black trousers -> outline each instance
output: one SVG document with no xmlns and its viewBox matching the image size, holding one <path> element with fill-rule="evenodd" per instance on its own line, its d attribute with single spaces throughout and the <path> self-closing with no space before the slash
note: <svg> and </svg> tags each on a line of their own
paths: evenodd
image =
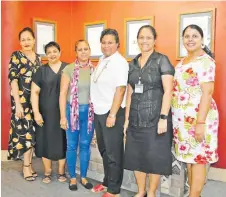
<svg viewBox="0 0 226 197">
<path fill-rule="evenodd" d="M 120 188 L 122 183 L 123 175 L 123 165 L 124 147 L 123 136 L 124 138 L 123 131 L 123 127 L 125 119 L 125 110 L 122 108 L 120 108 L 117 114 L 116 119 L 115 126 L 110 128 L 106 127 L 106 120 L 109 113 L 103 115 L 99 115 L 95 114 L 94 119 L 94 123 L 99 151 L 103 159 L 104 172 L 104 176 L 103 185 L 107 187 L 107 192 L 111 193 L 112 194 L 119 194 L 120 192 Z"/>
</svg>

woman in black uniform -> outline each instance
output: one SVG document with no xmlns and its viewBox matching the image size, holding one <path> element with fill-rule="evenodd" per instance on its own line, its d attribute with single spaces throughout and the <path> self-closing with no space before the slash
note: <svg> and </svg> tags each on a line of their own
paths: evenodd
<svg viewBox="0 0 226 197">
<path fill-rule="evenodd" d="M 170 175 L 172 172 L 172 158 L 171 154 L 172 136 L 172 119 L 170 110 L 173 82 L 174 69 L 169 60 L 168 57 L 155 51 L 154 47 L 156 40 L 156 31 L 151 25 L 145 25 L 140 28 L 138 32 L 137 39 L 141 53 L 134 58 L 130 64 L 129 72 L 126 109 L 126 118 L 124 128 L 124 133 L 128 135 L 126 136 L 125 159 L 125 168 L 134 171 L 138 186 L 138 192 L 135 197 L 141 197 L 145 196 L 152 197 L 156 197 L 156 192 L 160 179 L 160 175 Z M 146 194 L 146 175 L 149 174 L 150 180 L 149 191 Z"/>
<path fill-rule="evenodd" d="M 49 42 L 45 47 L 45 52 L 48 59 L 48 64 L 41 66 L 33 77 L 31 92 L 31 96 L 32 106 L 34 114 L 34 118 L 37 124 L 36 127 L 36 143 L 35 152 L 36 156 L 42 158 L 45 170 L 43 181 L 45 183 L 49 183 L 51 180 L 51 160 L 59 161 L 59 171 L 58 180 L 62 182 L 66 181 L 65 170 L 66 144 L 66 135 L 64 130 L 60 126 L 60 118 L 59 101 L 60 85 L 61 73 L 67 64 L 60 61 L 60 46 L 55 42 Z"/>
</svg>

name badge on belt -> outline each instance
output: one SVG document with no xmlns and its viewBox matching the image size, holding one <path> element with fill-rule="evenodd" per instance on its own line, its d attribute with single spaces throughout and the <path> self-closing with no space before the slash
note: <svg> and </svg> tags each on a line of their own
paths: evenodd
<svg viewBox="0 0 226 197">
<path fill-rule="evenodd" d="M 143 93 L 143 84 L 142 84 L 140 79 L 142 78 L 140 76 L 139 79 L 138 84 L 135 84 L 135 93 Z"/>
</svg>

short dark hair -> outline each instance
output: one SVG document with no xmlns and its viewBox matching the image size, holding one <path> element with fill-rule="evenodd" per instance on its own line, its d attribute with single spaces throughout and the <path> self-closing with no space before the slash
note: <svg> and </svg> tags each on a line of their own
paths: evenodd
<svg viewBox="0 0 226 197">
<path fill-rule="evenodd" d="M 35 35 L 33 31 L 30 27 L 26 27 L 22 29 L 19 33 L 19 41 L 21 39 L 21 35 L 22 33 L 27 31 L 31 34 L 34 39 L 35 39 Z"/>
<path fill-rule="evenodd" d="M 183 38 L 184 36 L 184 35 L 187 29 L 189 28 L 194 29 L 198 31 L 202 38 L 204 37 L 204 34 L 202 28 L 197 25 L 193 24 L 191 24 L 186 27 L 185 28 L 182 33 Z M 203 48 L 202 48 L 206 53 L 207 54 L 212 58 L 214 58 L 214 55 L 209 48 L 208 48 L 205 44 Z"/>
<path fill-rule="evenodd" d="M 57 48 L 59 52 L 61 51 L 60 48 L 59 44 L 53 41 L 49 42 L 49 43 L 45 45 L 45 53 L 47 53 L 47 49 L 51 47 L 53 47 Z"/>
<path fill-rule="evenodd" d="M 120 44 L 119 37 L 117 30 L 109 28 L 105 29 L 104 29 L 101 34 L 100 41 L 101 43 L 103 38 L 105 35 L 111 35 L 115 37 L 115 40 L 118 45 L 119 48 Z"/>
<path fill-rule="evenodd" d="M 144 25 L 141 27 L 140 28 L 137 34 L 137 39 L 138 39 L 140 32 L 145 28 L 149 29 L 152 33 L 154 37 L 154 41 L 155 39 L 156 41 L 157 35 L 156 31 L 154 27 L 150 25 Z"/>
</svg>

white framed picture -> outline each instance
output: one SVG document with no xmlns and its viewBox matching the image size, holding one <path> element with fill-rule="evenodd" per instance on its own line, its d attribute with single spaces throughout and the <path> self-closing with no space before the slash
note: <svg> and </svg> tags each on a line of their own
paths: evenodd
<svg viewBox="0 0 226 197">
<path fill-rule="evenodd" d="M 88 42 L 90 46 L 91 50 L 91 54 L 90 59 L 93 61 L 98 61 L 99 57 L 103 55 L 101 50 L 101 46 L 100 37 L 102 32 L 106 27 L 106 22 L 104 21 L 97 21 L 99 22 L 87 23 L 85 25 L 85 38 Z"/>
<path fill-rule="evenodd" d="M 51 41 L 56 41 L 56 23 L 55 21 L 51 21 L 39 19 L 33 19 L 33 22 L 35 37 L 36 42 L 35 47 L 35 52 L 41 56 L 43 58 L 45 58 L 45 45 L 49 43 Z"/>
<path fill-rule="evenodd" d="M 183 38 L 182 33 L 186 26 L 193 24 L 197 25 L 202 28 L 204 35 L 204 43 L 213 53 L 214 49 L 214 42 L 215 22 L 215 9 L 207 9 L 209 10 L 205 10 L 194 12 L 184 13 L 180 14 L 179 19 L 179 23 L 177 43 L 177 59 L 180 59 L 186 56 L 187 54 L 187 52 L 184 46 L 183 45 Z"/>
<path fill-rule="evenodd" d="M 154 21 L 153 17 L 144 17 L 142 18 L 135 18 L 125 19 L 124 25 L 125 31 L 125 39 L 124 37 L 125 43 L 125 50 L 124 54 L 127 60 L 130 60 L 140 53 L 140 51 L 137 42 L 137 35 L 139 28 L 145 25 L 154 25 Z"/>
</svg>

